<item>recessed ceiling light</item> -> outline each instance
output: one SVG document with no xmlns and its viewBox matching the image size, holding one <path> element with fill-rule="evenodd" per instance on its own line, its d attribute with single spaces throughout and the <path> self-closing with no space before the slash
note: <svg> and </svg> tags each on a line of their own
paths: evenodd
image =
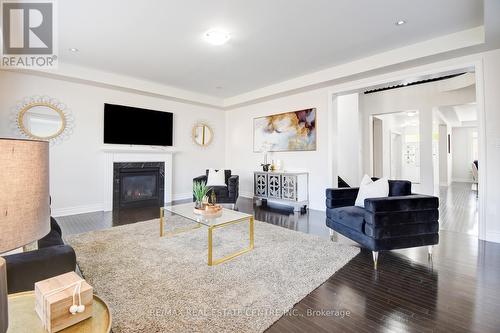
<svg viewBox="0 0 500 333">
<path fill-rule="evenodd" d="M 77 52 L 80 50 L 76 48 L 69 48 L 69 51 L 73 52 Z"/>
<path fill-rule="evenodd" d="M 209 43 L 213 45 L 222 45 L 226 43 L 231 37 L 229 33 L 225 31 L 217 29 L 211 29 L 204 34 L 204 39 Z"/>
<path fill-rule="evenodd" d="M 395 22 L 395 25 L 400 26 L 405 24 L 408 22 L 405 20 L 399 20 Z"/>
</svg>

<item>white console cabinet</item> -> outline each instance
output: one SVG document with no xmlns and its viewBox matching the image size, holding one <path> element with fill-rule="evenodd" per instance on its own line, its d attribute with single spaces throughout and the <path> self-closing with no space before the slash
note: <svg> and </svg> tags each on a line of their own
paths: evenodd
<svg viewBox="0 0 500 333">
<path fill-rule="evenodd" d="M 293 206 L 295 211 L 300 211 L 302 207 L 308 206 L 308 173 L 304 172 L 296 172 L 292 173 L 284 172 L 254 172 L 254 200 L 265 200 Z"/>
</svg>

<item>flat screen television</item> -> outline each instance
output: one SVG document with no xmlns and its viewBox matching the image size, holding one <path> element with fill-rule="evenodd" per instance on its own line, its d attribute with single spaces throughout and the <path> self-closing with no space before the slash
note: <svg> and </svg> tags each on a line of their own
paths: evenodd
<svg viewBox="0 0 500 333">
<path fill-rule="evenodd" d="M 104 143 L 109 144 L 151 145 L 160 146 L 172 146 L 173 140 L 173 115 L 172 113 L 112 104 L 105 104 L 104 111 Z"/>
</svg>

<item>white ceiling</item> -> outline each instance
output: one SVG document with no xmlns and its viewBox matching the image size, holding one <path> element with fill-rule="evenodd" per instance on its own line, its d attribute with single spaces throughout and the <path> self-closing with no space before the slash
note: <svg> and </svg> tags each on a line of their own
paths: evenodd
<svg viewBox="0 0 500 333">
<path fill-rule="evenodd" d="M 469 103 L 471 104 L 466 104 L 451 106 L 443 106 L 439 107 L 440 113 L 446 123 L 453 127 L 459 127 L 468 126 L 477 122 L 478 116 L 476 103 Z"/>
<path fill-rule="evenodd" d="M 463 123 L 464 122 L 477 121 L 477 108 L 475 103 L 471 103 L 473 104 L 469 104 L 454 106 L 454 110 L 456 113 L 459 121 Z"/>
<path fill-rule="evenodd" d="M 115 0 L 65 0 L 59 2 L 59 36 L 60 62 L 72 64 L 129 76 L 208 95 L 226 98 L 329 67 L 440 36 L 483 25 L 483 0 L 386 0 L 382 1 L 364 0 L 197 0 L 157 0 L 145 1 Z M 202 39 L 203 32 L 215 26 L 231 31 L 232 38 L 227 45 L 217 47 L 205 43 Z M 399 28 L 393 23 L 400 18 L 409 22 Z M 80 49 L 78 53 L 68 52 L 73 47 Z"/>
</svg>

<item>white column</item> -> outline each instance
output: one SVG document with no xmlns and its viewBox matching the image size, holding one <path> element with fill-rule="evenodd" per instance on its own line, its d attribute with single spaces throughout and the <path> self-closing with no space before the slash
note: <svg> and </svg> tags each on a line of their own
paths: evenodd
<svg viewBox="0 0 500 333">
<path fill-rule="evenodd" d="M 419 116 L 420 124 L 419 122 L 420 144 L 420 188 L 419 192 L 422 194 L 434 195 L 434 176 L 433 163 L 432 146 L 433 116 L 433 112 L 432 107 L 426 107 L 421 108 L 419 111 Z"/>
</svg>

